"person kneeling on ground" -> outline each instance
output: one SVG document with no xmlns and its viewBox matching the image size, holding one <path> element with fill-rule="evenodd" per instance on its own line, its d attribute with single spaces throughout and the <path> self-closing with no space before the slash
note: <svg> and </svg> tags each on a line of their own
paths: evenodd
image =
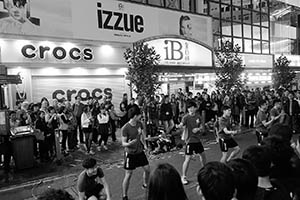
<svg viewBox="0 0 300 200">
<path fill-rule="evenodd" d="M 111 199 L 111 195 L 109 189 L 109 187 L 104 177 L 104 174 L 101 168 L 96 165 L 97 164 L 95 159 L 91 158 L 88 158 L 83 161 L 82 167 L 83 166 L 85 170 L 79 175 L 77 183 L 78 190 L 79 196 L 79 200 L 98 200 L 102 195 L 103 197 L 103 188 L 104 188 L 107 198 L 105 199 L 109 200 Z"/>
</svg>

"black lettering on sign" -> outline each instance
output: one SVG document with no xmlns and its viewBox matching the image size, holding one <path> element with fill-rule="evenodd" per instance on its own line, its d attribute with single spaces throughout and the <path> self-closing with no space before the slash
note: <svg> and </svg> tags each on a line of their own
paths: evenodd
<svg viewBox="0 0 300 200">
<path fill-rule="evenodd" d="M 71 49 L 70 50 L 69 55 L 71 59 L 76 60 L 80 60 L 81 56 L 80 55 L 80 51 L 81 53 L 80 49 L 79 49 L 75 47 Z"/>
<path fill-rule="evenodd" d="M 131 14 L 119 12 L 115 12 L 107 10 L 101 9 L 102 5 L 101 3 L 97 2 L 97 6 L 98 28 L 100 29 L 113 30 L 129 32 L 143 33 L 144 31 L 144 20 L 142 16 L 138 15 Z"/>
<path fill-rule="evenodd" d="M 24 57 L 28 58 L 32 58 L 36 57 L 36 52 L 35 54 L 36 49 L 35 46 L 31 45 L 26 45 L 22 47 L 21 52 Z M 28 52 L 28 50 L 31 50 L 31 52 Z"/>
<path fill-rule="evenodd" d="M 78 91 L 78 96 L 80 96 L 83 101 L 86 101 L 90 96 L 90 92 L 86 89 L 82 89 Z M 84 94 L 86 95 L 83 95 Z"/>
<path fill-rule="evenodd" d="M 66 58 L 67 53 L 65 49 L 61 47 L 55 47 L 53 50 L 53 55 L 56 59 L 61 60 L 65 58 Z"/>
<path fill-rule="evenodd" d="M 77 91 L 73 89 L 74 90 L 67 90 L 67 100 L 70 101 L 72 100 L 72 94 L 76 94 Z"/>
</svg>

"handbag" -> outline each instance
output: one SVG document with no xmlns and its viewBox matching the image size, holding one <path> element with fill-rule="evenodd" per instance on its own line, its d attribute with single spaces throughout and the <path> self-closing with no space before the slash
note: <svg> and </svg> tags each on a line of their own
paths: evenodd
<svg viewBox="0 0 300 200">
<path fill-rule="evenodd" d="M 186 141 L 188 137 L 188 129 L 186 126 L 183 130 L 181 137 L 181 140 Z"/>
</svg>

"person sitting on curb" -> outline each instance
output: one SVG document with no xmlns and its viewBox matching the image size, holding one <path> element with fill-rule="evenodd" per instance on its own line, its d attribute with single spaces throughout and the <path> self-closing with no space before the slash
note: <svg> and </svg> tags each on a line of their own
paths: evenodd
<svg viewBox="0 0 300 200">
<path fill-rule="evenodd" d="M 80 174 L 78 178 L 77 185 L 79 195 L 79 200 L 96 200 L 100 199 L 101 196 L 104 196 L 103 191 L 103 187 L 105 192 L 106 198 L 107 200 L 111 200 L 111 196 L 110 192 L 109 187 L 104 177 L 104 175 L 103 171 L 99 166 L 98 168 L 97 163 L 95 159 L 91 158 L 86 158 L 83 162 L 82 166 L 84 167 L 84 171 Z"/>
</svg>

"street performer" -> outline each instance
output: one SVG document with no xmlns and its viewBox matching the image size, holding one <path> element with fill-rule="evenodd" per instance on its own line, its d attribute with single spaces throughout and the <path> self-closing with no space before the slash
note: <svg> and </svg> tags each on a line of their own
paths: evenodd
<svg viewBox="0 0 300 200">
<path fill-rule="evenodd" d="M 128 200 L 128 195 L 127 197 L 131 177 L 134 170 L 138 167 L 142 167 L 144 171 L 143 182 L 142 188 L 146 189 L 149 177 L 150 172 L 150 168 L 148 160 L 144 152 L 147 148 L 145 141 L 145 136 L 143 124 L 140 120 L 142 115 L 140 110 L 137 105 L 133 105 L 133 107 L 129 109 L 128 114 L 129 121 L 123 126 L 121 130 L 122 136 L 122 145 L 125 151 L 124 154 L 124 162 L 125 176 L 122 184 L 123 200 Z"/>
</svg>

